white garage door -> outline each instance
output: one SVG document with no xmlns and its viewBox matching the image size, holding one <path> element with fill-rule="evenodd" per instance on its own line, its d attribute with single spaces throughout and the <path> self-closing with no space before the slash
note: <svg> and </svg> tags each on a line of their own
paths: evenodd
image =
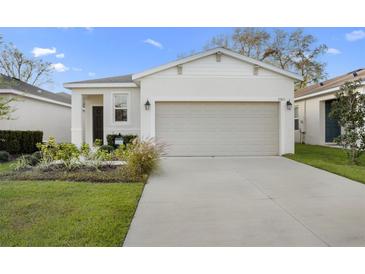
<svg viewBox="0 0 365 274">
<path fill-rule="evenodd" d="M 278 155 L 279 138 L 278 103 L 260 102 L 158 102 L 156 105 L 156 139 L 161 142 L 167 144 L 168 155 L 173 156 L 239 156 L 262 155 Z"/>
</svg>

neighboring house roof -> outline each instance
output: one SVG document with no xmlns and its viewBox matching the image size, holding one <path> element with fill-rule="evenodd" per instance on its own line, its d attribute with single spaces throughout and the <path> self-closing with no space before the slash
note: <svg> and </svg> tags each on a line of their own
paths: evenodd
<svg viewBox="0 0 365 274">
<path fill-rule="evenodd" d="M 196 60 L 213 54 L 220 53 L 245 62 L 250 63 L 293 79 L 303 81 L 302 77 L 296 74 L 282 69 L 264 62 L 251 58 L 242 55 L 238 53 L 228 49 L 224 48 L 216 48 L 209 50 L 186 57 L 166 64 L 149 69 L 139 73 L 112 77 L 88 80 L 84 81 L 70 82 L 64 84 L 64 88 L 92 87 L 137 87 L 136 83 L 139 79 L 166 69 Z"/>
<path fill-rule="evenodd" d="M 356 80 L 361 79 L 365 80 L 365 69 L 363 68 L 362 68 L 331 79 L 315 84 L 299 90 L 295 91 L 295 99 L 298 99 L 303 97 L 306 98 L 314 96 L 317 96 L 327 91 L 332 92 L 336 91 L 341 85 L 348 81 L 352 81 Z"/>
<path fill-rule="evenodd" d="M 0 74 L 0 93 L 13 93 L 17 95 L 31 97 L 35 99 L 42 99 L 50 102 L 54 102 L 59 103 L 65 105 L 71 105 L 71 96 L 68 94 L 63 92 L 61 93 L 54 93 L 43 89 L 33 85 L 29 84 L 18 79 L 7 76 Z"/>
</svg>

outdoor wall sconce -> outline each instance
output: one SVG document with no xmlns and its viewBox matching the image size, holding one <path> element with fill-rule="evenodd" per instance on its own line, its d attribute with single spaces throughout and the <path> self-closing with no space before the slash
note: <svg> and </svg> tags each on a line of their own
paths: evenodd
<svg viewBox="0 0 365 274">
<path fill-rule="evenodd" d="M 286 103 L 288 111 L 289 110 L 293 109 L 292 108 L 292 104 L 289 99 Z"/>
<path fill-rule="evenodd" d="M 150 105 L 151 105 L 148 99 L 147 100 L 144 106 L 145 106 L 145 110 L 148 111 L 150 109 Z"/>
</svg>

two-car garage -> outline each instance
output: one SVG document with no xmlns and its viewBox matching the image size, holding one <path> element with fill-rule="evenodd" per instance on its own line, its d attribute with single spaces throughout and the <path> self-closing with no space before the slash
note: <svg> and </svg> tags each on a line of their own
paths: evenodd
<svg viewBox="0 0 365 274">
<path fill-rule="evenodd" d="M 156 136 L 157 140 L 166 144 L 169 156 L 257 156 L 279 155 L 279 102 L 156 102 L 155 107 L 155 116 Z"/>
</svg>

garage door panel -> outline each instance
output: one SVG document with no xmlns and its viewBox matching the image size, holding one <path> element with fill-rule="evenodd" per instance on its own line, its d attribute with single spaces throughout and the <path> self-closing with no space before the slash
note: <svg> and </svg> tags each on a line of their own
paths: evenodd
<svg viewBox="0 0 365 274">
<path fill-rule="evenodd" d="M 278 119 L 278 103 L 258 103 L 247 102 L 243 103 L 229 102 L 158 102 L 156 105 L 156 137 L 158 141 L 166 143 L 168 147 L 168 154 L 172 156 L 195 156 L 266 155 L 278 155 L 278 130 L 279 126 Z"/>
</svg>

